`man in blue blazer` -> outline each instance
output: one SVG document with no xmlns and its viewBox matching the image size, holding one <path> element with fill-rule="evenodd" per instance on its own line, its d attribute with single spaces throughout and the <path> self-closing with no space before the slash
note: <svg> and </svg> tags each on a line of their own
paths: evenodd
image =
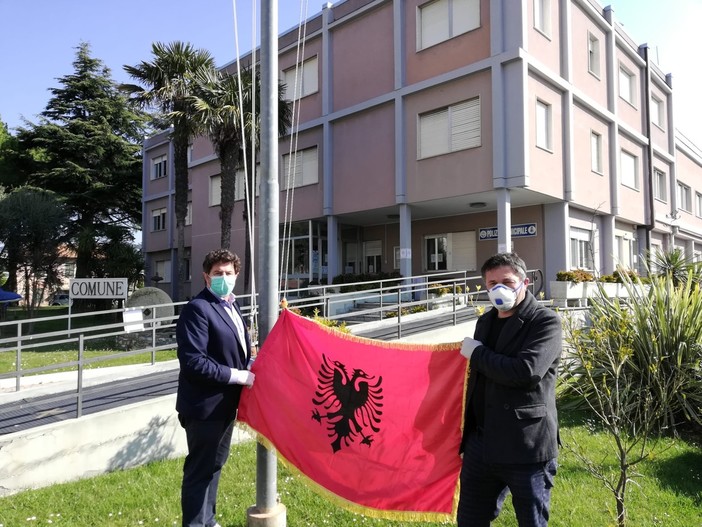
<svg viewBox="0 0 702 527">
<path fill-rule="evenodd" d="M 462 445 L 463 463 L 460 479 L 460 496 L 457 516 L 459 527 L 488 527 L 497 516 L 508 493 L 512 493 L 512 501 L 520 527 L 546 527 L 549 517 L 550 495 L 557 467 L 558 443 L 558 424 L 555 394 L 557 370 L 562 348 L 562 331 L 560 318 L 554 311 L 538 303 L 527 287 L 529 282 L 524 261 L 514 253 L 500 253 L 488 259 L 480 270 L 493 308 L 477 320 L 474 338 L 465 338 L 460 353 L 470 361 L 470 373 L 466 395 L 464 436 Z"/>
<path fill-rule="evenodd" d="M 251 355 L 251 343 L 240 309 L 232 292 L 240 269 L 240 259 L 230 251 L 221 249 L 207 253 L 203 263 L 203 274 L 206 287 L 183 308 L 178 320 L 176 331 L 180 369 L 176 408 L 180 422 L 186 432 L 188 452 L 184 462 L 181 495 L 182 527 L 220 527 L 215 518 L 217 492 L 221 471 L 228 457 L 235 420 L 242 387 L 253 385 L 254 375 L 246 369 Z"/>
</svg>

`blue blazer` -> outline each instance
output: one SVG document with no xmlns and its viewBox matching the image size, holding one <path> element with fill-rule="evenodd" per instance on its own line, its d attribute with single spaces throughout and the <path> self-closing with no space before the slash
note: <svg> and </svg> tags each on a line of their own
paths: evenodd
<svg viewBox="0 0 702 527">
<path fill-rule="evenodd" d="M 242 347 L 237 336 L 236 329 L 226 309 L 209 289 L 205 288 L 183 308 L 178 320 L 176 329 L 177 353 L 180 365 L 179 381 L 177 394 L 176 409 L 184 417 L 201 420 L 226 420 L 235 418 L 242 387 L 237 384 L 228 384 L 231 368 L 246 369 L 251 352 L 251 344 L 249 335 L 244 323 L 246 346 Z M 235 301 L 234 307 L 241 317 L 240 308 Z"/>
</svg>

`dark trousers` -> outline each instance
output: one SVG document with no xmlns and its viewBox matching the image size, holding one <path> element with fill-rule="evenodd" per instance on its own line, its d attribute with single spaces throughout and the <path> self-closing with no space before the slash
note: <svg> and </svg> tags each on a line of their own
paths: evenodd
<svg viewBox="0 0 702 527">
<path fill-rule="evenodd" d="M 460 495 L 457 516 L 458 527 L 487 527 L 498 515 L 508 494 L 512 493 L 512 500 L 519 527 L 546 527 L 549 519 L 550 494 L 557 468 L 556 459 L 545 462 L 529 464 L 488 464 L 483 461 L 483 437 L 476 432 L 472 432 L 467 436 L 460 479 Z"/>
<path fill-rule="evenodd" d="M 234 420 L 218 421 L 203 421 L 178 417 L 186 432 L 188 452 L 184 462 L 181 495 L 181 503 L 183 518 L 182 527 L 211 527 L 217 523 L 215 518 L 217 491 L 222 468 L 228 458 L 233 430 Z"/>
</svg>

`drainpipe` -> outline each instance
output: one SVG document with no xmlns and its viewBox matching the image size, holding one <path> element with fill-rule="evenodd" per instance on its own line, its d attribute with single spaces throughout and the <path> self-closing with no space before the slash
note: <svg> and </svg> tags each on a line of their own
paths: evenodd
<svg viewBox="0 0 702 527">
<path fill-rule="evenodd" d="M 647 254 L 647 258 L 650 254 L 651 246 L 651 233 L 655 227 L 655 223 L 653 175 L 653 150 L 651 130 L 651 115 L 650 111 L 651 99 L 651 70 L 648 45 L 642 45 L 645 63 L 645 102 L 646 134 L 648 141 L 646 152 L 647 157 L 648 171 L 647 175 L 649 192 L 647 197 L 648 205 L 648 222 L 645 227 L 646 237 L 645 243 Z"/>
</svg>

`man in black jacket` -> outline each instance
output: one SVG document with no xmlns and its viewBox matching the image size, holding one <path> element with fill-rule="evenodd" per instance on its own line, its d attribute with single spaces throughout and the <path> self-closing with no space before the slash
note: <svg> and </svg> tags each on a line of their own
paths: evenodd
<svg viewBox="0 0 702 527">
<path fill-rule="evenodd" d="M 488 259 L 480 270 L 494 308 L 478 318 L 474 338 L 465 338 L 460 353 L 470 361 L 470 374 L 466 397 L 466 413 L 462 446 L 463 462 L 460 480 L 460 496 L 458 515 L 458 527 L 487 527 L 497 516 L 508 493 L 512 493 L 512 501 L 520 527 L 542 527 L 548 525 L 550 494 L 557 466 L 558 442 L 558 425 L 555 396 L 557 369 L 562 348 L 562 330 L 560 318 L 554 311 L 539 304 L 527 289 L 528 281 L 524 261 L 514 253 L 500 253 Z"/>
</svg>

